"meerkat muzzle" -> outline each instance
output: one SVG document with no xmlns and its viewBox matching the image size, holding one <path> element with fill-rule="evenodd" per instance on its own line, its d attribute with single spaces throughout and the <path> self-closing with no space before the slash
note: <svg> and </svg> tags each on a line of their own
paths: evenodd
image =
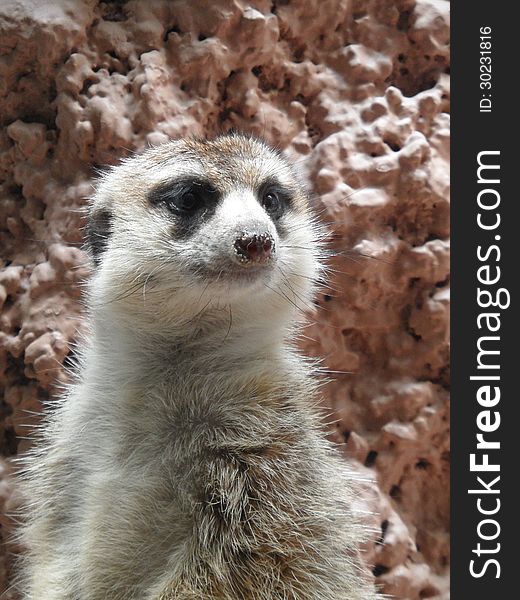
<svg viewBox="0 0 520 600">
<path fill-rule="evenodd" d="M 273 257 L 275 250 L 275 243 L 273 238 L 268 232 L 259 234 L 244 233 L 234 241 L 234 250 L 240 263 L 244 265 L 260 265 L 268 263 Z"/>
</svg>

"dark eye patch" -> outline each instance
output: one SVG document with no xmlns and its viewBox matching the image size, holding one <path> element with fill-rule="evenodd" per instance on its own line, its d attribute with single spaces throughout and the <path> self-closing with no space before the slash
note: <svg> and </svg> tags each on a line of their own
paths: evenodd
<svg viewBox="0 0 520 600">
<path fill-rule="evenodd" d="M 260 203 L 271 217 L 276 220 L 280 218 L 283 214 L 293 206 L 293 195 L 290 189 L 283 185 L 275 179 L 267 179 L 259 188 L 257 192 L 257 196 Z"/>
<path fill-rule="evenodd" d="M 95 265 L 98 266 L 100 262 L 102 253 L 106 250 L 107 244 L 112 231 L 112 216 L 110 212 L 104 209 L 101 209 L 90 214 L 88 220 L 85 233 L 86 243 L 91 253 Z"/>
<path fill-rule="evenodd" d="M 161 184 L 150 191 L 148 195 L 148 199 L 152 205 L 165 207 L 173 214 L 183 219 L 188 219 L 210 208 L 214 208 L 218 201 L 220 196 L 219 191 L 207 180 L 200 178 L 188 177 L 190 178 L 183 178 Z"/>
</svg>

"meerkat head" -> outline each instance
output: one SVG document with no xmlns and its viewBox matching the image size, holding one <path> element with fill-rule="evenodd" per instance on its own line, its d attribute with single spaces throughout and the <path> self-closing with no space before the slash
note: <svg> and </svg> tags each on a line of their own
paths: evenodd
<svg viewBox="0 0 520 600">
<path fill-rule="evenodd" d="M 210 141 L 189 139 L 169 142 L 126 160 L 101 179 L 89 210 L 87 242 L 96 269 L 90 288 L 92 306 L 117 306 L 117 313 L 129 317 L 138 324 L 141 317 L 160 328 L 192 322 L 195 317 L 206 315 L 228 319 L 230 313 L 248 319 L 266 318 L 275 323 L 278 316 L 305 310 L 311 303 L 314 285 L 320 271 L 319 228 L 311 212 L 304 187 L 291 166 L 279 153 L 260 140 L 237 134 L 227 134 Z"/>
</svg>

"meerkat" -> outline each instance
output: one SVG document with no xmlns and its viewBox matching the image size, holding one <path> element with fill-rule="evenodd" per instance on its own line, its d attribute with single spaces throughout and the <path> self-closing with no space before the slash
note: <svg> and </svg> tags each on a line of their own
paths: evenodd
<svg viewBox="0 0 520 600">
<path fill-rule="evenodd" d="M 76 380 L 48 414 L 37 445 L 26 460 L 22 485 L 28 499 L 21 539 L 27 549 L 21 565 L 19 586 L 24 600 L 373 600 L 378 597 L 359 564 L 358 544 L 369 536 L 353 510 L 354 489 L 347 467 L 322 430 L 314 366 L 293 347 L 304 307 L 310 304 L 323 269 L 321 231 L 299 176 L 282 154 L 256 138 L 233 133 L 210 140 L 182 139 L 151 148 L 111 169 L 100 181 L 89 208 L 87 239 L 94 267 L 87 291 L 89 334 L 81 353 Z"/>
</svg>

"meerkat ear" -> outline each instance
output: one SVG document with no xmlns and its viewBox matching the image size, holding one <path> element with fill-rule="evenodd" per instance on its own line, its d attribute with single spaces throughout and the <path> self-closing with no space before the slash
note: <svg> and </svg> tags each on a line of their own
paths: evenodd
<svg viewBox="0 0 520 600">
<path fill-rule="evenodd" d="M 85 241 L 88 249 L 93 259 L 95 265 L 98 266 L 101 260 L 101 255 L 106 249 L 112 229 L 112 215 L 107 209 L 98 209 L 89 214 L 86 230 Z"/>
</svg>

